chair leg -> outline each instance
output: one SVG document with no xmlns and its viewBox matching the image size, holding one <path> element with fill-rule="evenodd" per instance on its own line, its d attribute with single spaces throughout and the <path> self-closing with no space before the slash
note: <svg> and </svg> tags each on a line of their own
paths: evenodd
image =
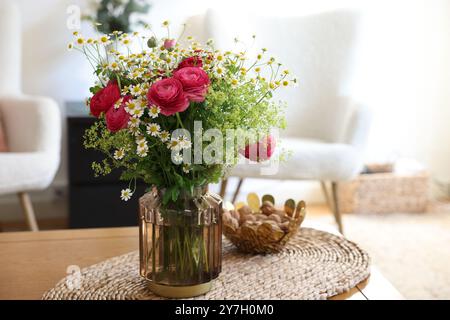
<svg viewBox="0 0 450 320">
<path fill-rule="evenodd" d="M 337 184 L 336 182 L 332 182 L 332 192 L 333 204 L 334 204 L 333 208 L 333 212 L 335 217 L 336 223 L 338 224 L 339 232 L 342 234 L 344 234 L 343 229 L 342 219 L 340 210 L 339 205 L 337 188 Z"/>
<path fill-rule="evenodd" d="M 18 194 L 20 201 L 21 205 L 25 215 L 26 221 L 30 230 L 35 232 L 40 230 L 39 229 L 36 220 L 33 208 L 30 197 L 29 197 L 28 193 L 20 192 Z"/>
<path fill-rule="evenodd" d="M 321 185 L 322 191 L 324 195 L 326 202 L 327 205 L 331 211 L 334 211 L 333 204 L 330 200 L 330 198 L 326 182 L 324 181 L 320 181 Z"/>
<path fill-rule="evenodd" d="M 238 182 L 238 184 L 233 196 L 232 201 L 233 205 L 235 203 L 240 191 L 242 184 L 244 180 L 244 178 L 240 178 Z"/>
<path fill-rule="evenodd" d="M 228 181 L 228 179 L 223 179 L 221 182 L 220 190 L 220 194 L 219 194 L 222 199 L 224 198 L 226 192 Z"/>
</svg>

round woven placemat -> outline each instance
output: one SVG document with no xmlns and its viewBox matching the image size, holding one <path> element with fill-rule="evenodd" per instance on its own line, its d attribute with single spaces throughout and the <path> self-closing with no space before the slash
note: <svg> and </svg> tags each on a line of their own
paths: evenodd
<svg viewBox="0 0 450 320">
<path fill-rule="evenodd" d="M 206 294 L 194 299 L 325 299 L 350 290 L 369 276 L 369 256 L 354 243 L 343 238 L 329 233 L 308 228 L 303 228 L 289 242 L 281 253 L 268 255 L 255 255 L 239 253 L 229 241 L 224 239 L 222 273 L 213 283 L 213 289 Z M 161 299 L 149 290 L 146 283 L 138 274 L 139 259 L 138 252 L 133 252 L 112 258 L 81 270 L 81 275 L 70 275 L 63 279 L 53 288 L 43 295 L 44 300 L 61 299 Z"/>
</svg>

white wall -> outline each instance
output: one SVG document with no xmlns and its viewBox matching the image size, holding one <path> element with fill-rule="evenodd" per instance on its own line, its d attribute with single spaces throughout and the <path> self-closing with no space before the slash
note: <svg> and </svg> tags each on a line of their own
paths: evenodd
<svg viewBox="0 0 450 320">
<path fill-rule="evenodd" d="M 359 45 L 360 49 L 355 65 L 356 71 L 348 88 L 353 94 L 372 108 L 375 120 L 368 148 L 367 159 L 382 160 L 403 156 L 415 157 L 426 164 L 434 175 L 450 181 L 450 129 L 447 123 L 450 118 L 450 94 L 447 88 L 450 80 L 450 3 L 446 0 L 405 0 L 357 1 L 353 0 L 289 1 L 285 0 L 217 1 L 151 0 L 153 6 L 149 15 L 149 22 L 158 26 L 163 19 L 171 19 L 173 26 L 189 20 L 194 22 L 192 31 L 203 37 L 198 19 L 189 18 L 200 15 L 209 7 L 219 7 L 223 3 L 231 9 L 251 11 L 260 14 L 283 15 L 299 15 L 339 8 L 356 8 L 365 13 L 362 41 Z M 73 0 L 15 0 L 20 6 L 23 16 L 23 86 L 26 93 L 52 96 L 61 104 L 66 100 L 84 100 L 91 79 L 89 66 L 80 55 L 66 50 L 66 44 L 71 39 L 70 31 L 66 29 L 66 9 L 69 4 L 76 4 L 82 2 Z M 65 180 L 65 157 L 63 157 L 63 166 L 57 180 L 62 184 Z"/>
</svg>

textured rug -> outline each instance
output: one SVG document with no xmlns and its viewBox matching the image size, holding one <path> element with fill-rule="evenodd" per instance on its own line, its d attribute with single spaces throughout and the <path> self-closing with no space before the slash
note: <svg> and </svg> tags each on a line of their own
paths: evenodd
<svg viewBox="0 0 450 320">
<path fill-rule="evenodd" d="M 347 238 L 357 243 L 368 252 L 372 259 L 373 264 L 377 266 L 382 273 L 402 294 L 406 299 L 450 299 L 450 213 L 446 209 L 439 212 L 431 212 L 420 214 L 408 214 L 404 213 L 377 215 L 355 214 L 348 214 L 344 216 L 345 233 Z M 333 223 L 332 218 L 326 217 L 320 217 L 321 222 Z"/>
<path fill-rule="evenodd" d="M 339 236 L 313 229 L 302 228 L 279 253 L 268 255 L 241 254 L 228 240 L 224 240 L 223 255 L 223 271 L 214 282 L 213 289 L 204 295 L 197 297 L 198 299 L 325 299 L 346 292 L 364 280 L 369 276 L 369 256 L 355 244 Z M 69 275 L 58 283 L 55 287 L 44 294 L 43 299 L 57 300 L 64 299 L 161 299 L 149 291 L 147 282 L 138 275 L 138 251 L 112 258 L 95 265 L 85 268 L 77 275 Z"/>
</svg>

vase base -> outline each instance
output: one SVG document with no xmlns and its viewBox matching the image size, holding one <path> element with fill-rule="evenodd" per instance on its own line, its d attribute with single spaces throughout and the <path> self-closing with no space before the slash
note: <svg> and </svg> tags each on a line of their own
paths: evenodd
<svg viewBox="0 0 450 320">
<path fill-rule="evenodd" d="M 148 284 L 150 290 L 154 293 L 160 296 L 168 298 L 188 298 L 198 296 L 206 293 L 210 291 L 212 287 L 212 282 L 203 283 L 198 285 L 186 286 L 173 286 L 157 284 L 153 282 L 149 281 Z"/>
</svg>

